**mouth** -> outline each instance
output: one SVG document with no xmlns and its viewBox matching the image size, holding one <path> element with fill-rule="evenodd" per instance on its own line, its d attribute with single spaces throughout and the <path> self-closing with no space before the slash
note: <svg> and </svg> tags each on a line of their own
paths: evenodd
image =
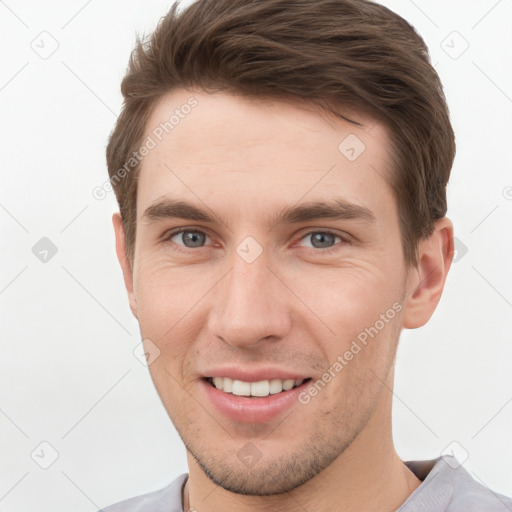
<svg viewBox="0 0 512 512">
<path fill-rule="evenodd" d="M 251 399 L 268 397 L 270 395 L 278 395 L 296 388 L 310 381 L 312 378 L 300 379 L 278 379 L 262 380 L 255 382 L 251 382 L 234 379 L 227 377 L 206 377 L 204 380 L 212 387 L 227 394 Z"/>
<path fill-rule="evenodd" d="M 227 371 L 231 373 L 230 377 L 222 376 L 224 372 L 218 369 L 216 376 L 206 376 L 200 379 L 199 390 L 206 403 L 211 404 L 212 408 L 223 417 L 238 423 L 263 425 L 281 416 L 291 409 L 300 404 L 299 396 L 309 384 L 312 379 L 298 375 L 282 372 L 281 379 L 272 377 L 278 377 L 275 373 L 268 370 L 257 372 L 246 372 L 248 380 L 241 380 L 245 377 L 240 370 L 231 368 Z"/>
</svg>

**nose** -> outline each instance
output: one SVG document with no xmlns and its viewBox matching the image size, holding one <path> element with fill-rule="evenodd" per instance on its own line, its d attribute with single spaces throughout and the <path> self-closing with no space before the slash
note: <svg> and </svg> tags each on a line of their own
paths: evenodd
<svg viewBox="0 0 512 512">
<path fill-rule="evenodd" d="M 290 312 L 286 305 L 290 298 L 290 292 L 268 267 L 268 260 L 264 251 L 255 261 L 248 263 L 236 252 L 231 259 L 231 269 L 215 288 L 214 303 L 208 322 L 210 335 L 221 339 L 226 343 L 241 348 L 250 348 L 264 341 L 275 341 L 284 337 L 291 327 Z"/>
</svg>

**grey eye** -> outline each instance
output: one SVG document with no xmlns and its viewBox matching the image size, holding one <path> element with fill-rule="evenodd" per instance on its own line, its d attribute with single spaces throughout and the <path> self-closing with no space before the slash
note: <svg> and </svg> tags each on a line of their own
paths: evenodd
<svg viewBox="0 0 512 512">
<path fill-rule="evenodd" d="M 321 249 L 329 248 L 336 244 L 336 238 L 341 240 L 340 236 L 333 233 L 326 232 L 320 231 L 312 232 L 306 235 L 302 240 L 309 240 L 311 247 Z"/>
<path fill-rule="evenodd" d="M 204 245 L 206 238 L 206 234 L 202 232 L 198 231 L 187 230 L 183 230 L 182 232 L 177 233 L 171 237 L 171 240 L 176 243 L 178 243 L 174 240 L 177 236 L 178 238 L 185 247 L 194 248 L 200 247 Z"/>
</svg>

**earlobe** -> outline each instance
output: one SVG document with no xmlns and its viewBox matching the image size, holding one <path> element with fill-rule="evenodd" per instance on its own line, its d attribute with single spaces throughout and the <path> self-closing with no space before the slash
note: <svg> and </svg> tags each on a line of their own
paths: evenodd
<svg viewBox="0 0 512 512">
<path fill-rule="evenodd" d="M 137 319 L 137 304 L 134 292 L 133 281 L 133 270 L 126 252 L 126 247 L 125 234 L 122 219 L 119 213 L 114 213 L 112 219 L 115 233 L 117 258 L 120 264 L 126 289 L 128 294 L 129 302 L 132 313 Z"/>
<path fill-rule="evenodd" d="M 454 253 L 453 234 L 453 223 L 445 217 L 436 222 L 435 229 L 431 236 L 427 239 L 421 240 L 418 247 L 418 266 L 411 268 L 407 283 L 407 294 L 405 298 L 402 319 L 402 327 L 411 329 L 420 327 L 428 322 L 436 308 L 442 295 L 447 275 L 450 268 Z"/>
</svg>

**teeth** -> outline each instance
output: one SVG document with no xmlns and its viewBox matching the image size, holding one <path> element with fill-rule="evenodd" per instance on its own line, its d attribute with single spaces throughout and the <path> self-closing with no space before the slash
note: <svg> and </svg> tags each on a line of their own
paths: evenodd
<svg viewBox="0 0 512 512">
<path fill-rule="evenodd" d="M 227 378 L 223 378 L 223 384 L 219 385 L 221 386 L 215 386 L 219 389 L 223 389 L 226 392 L 232 393 L 233 383 L 233 379 L 229 378 L 225 377 Z"/>
<path fill-rule="evenodd" d="M 304 380 L 300 379 L 295 380 L 291 379 L 282 380 L 280 379 L 265 380 L 257 382 L 246 382 L 226 377 L 214 377 L 212 380 L 213 385 L 218 389 L 227 393 L 231 393 L 238 396 L 243 396 L 264 397 L 270 394 L 275 394 L 292 389 L 294 387 L 301 385 Z"/>
<path fill-rule="evenodd" d="M 250 384 L 250 392 L 251 396 L 264 397 L 269 395 L 270 385 L 269 381 L 265 379 L 265 381 L 254 382 Z"/>
<path fill-rule="evenodd" d="M 233 380 L 232 389 L 232 394 L 234 394 L 240 396 L 250 396 L 251 392 L 251 385 L 249 382 L 245 382 L 237 380 Z"/>
<path fill-rule="evenodd" d="M 283 381 L 279 379 L 274 379 L 270 381 L 269 390 L 270 394 L 276 394 L 282 392 L 283 388 Z"/>
<path fill-rule="evenodd" d="M 289 390 L 293 388 L 294 386 L 294 380 L 292 379 L 293 380 L 288 379 L 283 381 L 283 389 L 285 390 Z"/>
</svg>

